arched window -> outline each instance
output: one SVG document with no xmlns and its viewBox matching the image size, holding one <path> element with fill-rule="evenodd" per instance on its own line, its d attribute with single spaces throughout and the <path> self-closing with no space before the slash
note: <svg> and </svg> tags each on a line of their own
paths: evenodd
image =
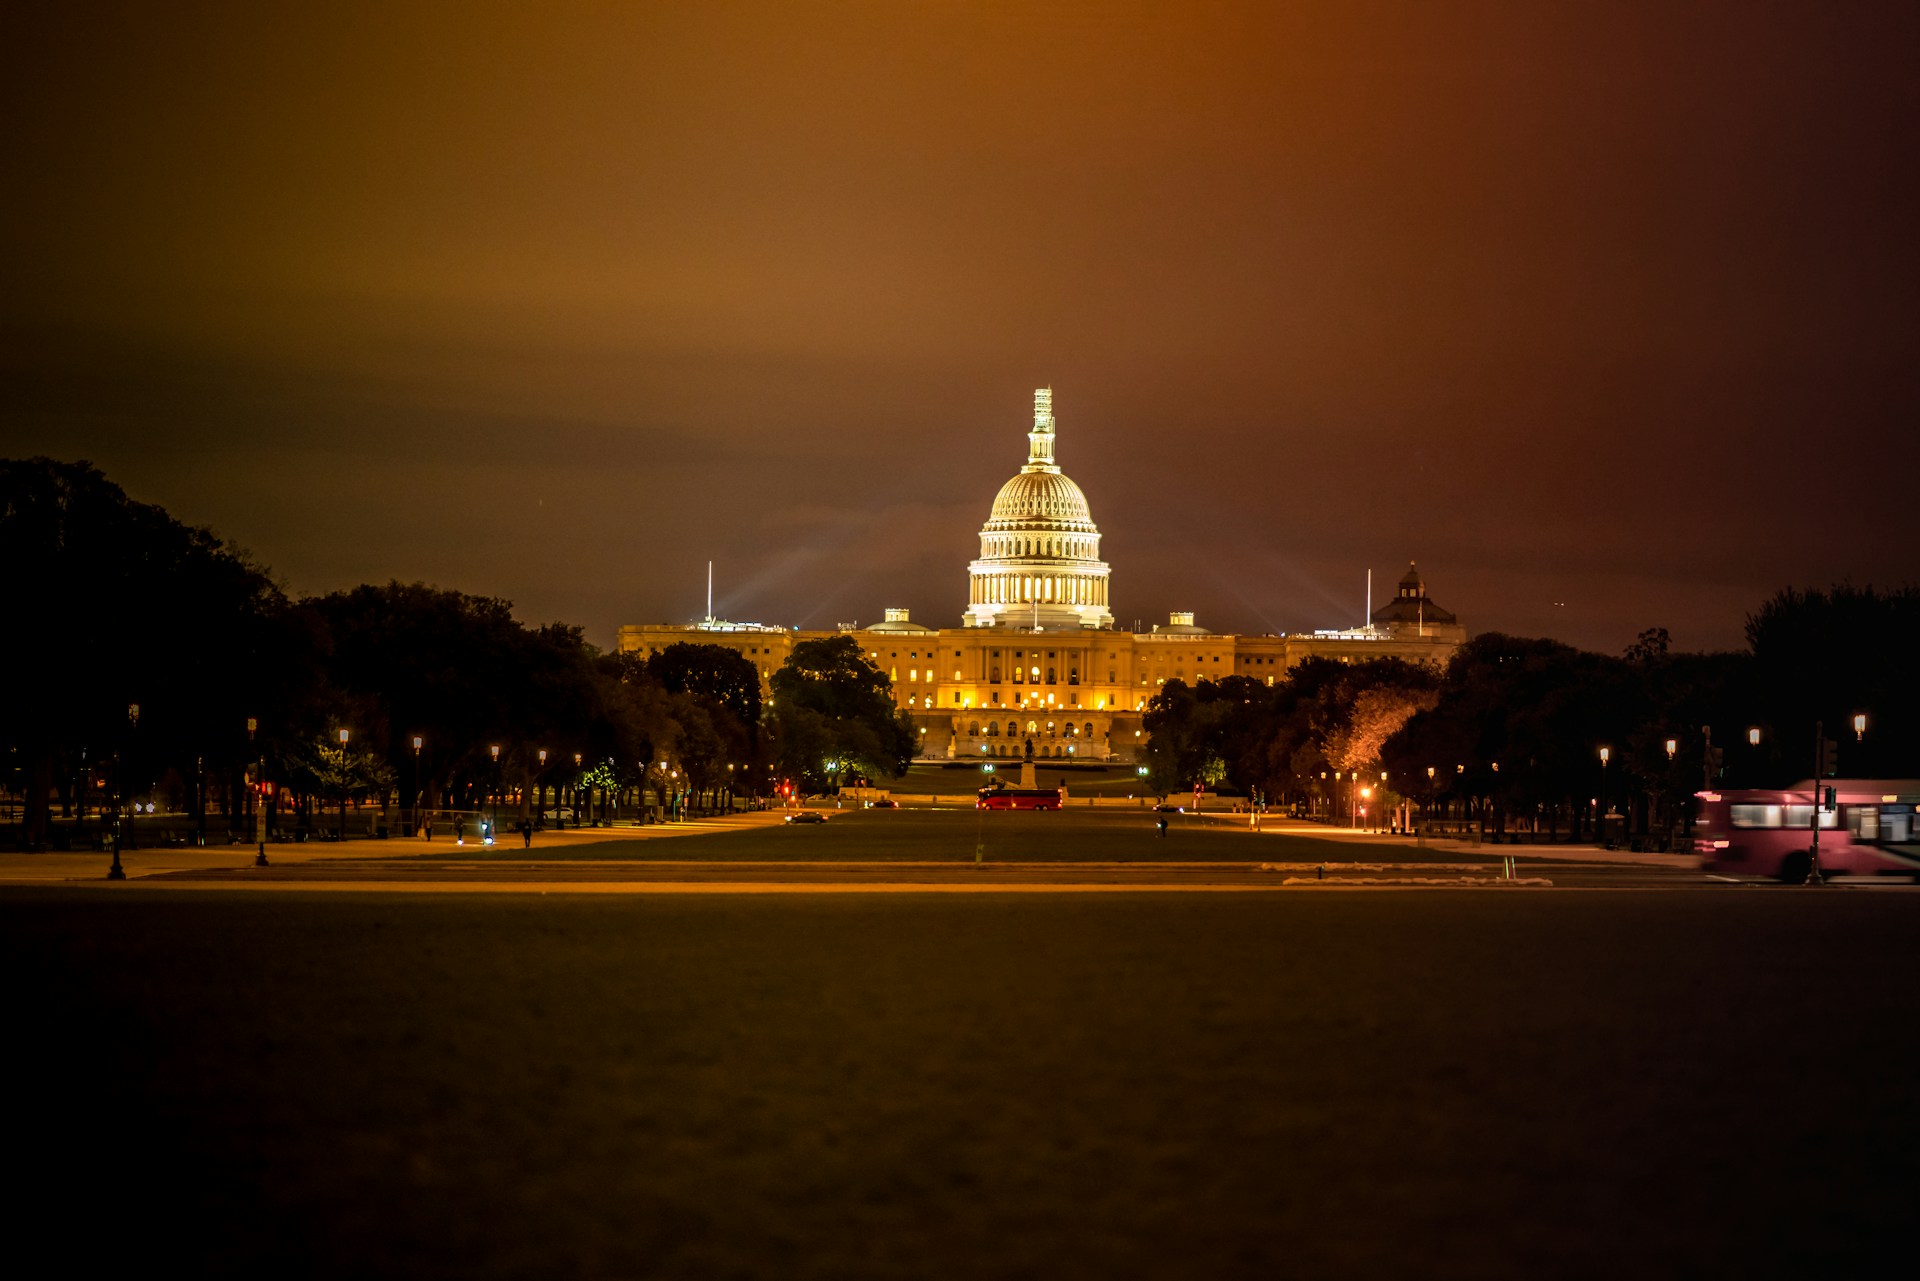
<svg viewBox="0 0 1920 1281">
<path fill-rule="evenodd" d="M 1009 721 L 1007 725 L 1007 736 L 1010 738 L 1017 738 L 1019 734 L 1018 723 Z"/>
<path fill-rule="evenodd" d="M 969 726 L 968 733 L 969 737 L 977 738 L 981 736 L 981 725 L 977 722 L 972 722 Z"/>
<path fill-rule="evenodd" d="M 986 727 L 986 736 L 995 737 L 999 737 L 999 727 L 997 722 L 989 722 Z"/>
<path fill-rule="evenodd" d="M 1037 722 L 1029 721 L 1027 727 L 1027 733 L 1031 735 L 1038 733 L 1038 726 Z"/>
<path fill-rule="evenodd" d="M 1054 722 L 1050 721 L 1046 723 L 1046 733 L 1049 738 L 1056 736 L 1056 726 Z"/>
<path fill-rule="evenodd" d="M 1086 723 L 1083 728 L 1084 737 L 1091 738 L 1094 734 L 1094 728 L 1091 723 Z"/>
<path fill-rule="evenodd" d="M 1056 668 L 1050 666 L 1047 670 L 1047 675 L 1046 679 L 1048 684 L 1052 684 L 1056 682 Z"/>
<path fill-rule="evenodd" d="M 1069 738 L 1075 737 L 1077 732 L 1076 727 L 1073 723 L 1069 722 L 1064 725 L 1064 735 Z"/>
</svg>

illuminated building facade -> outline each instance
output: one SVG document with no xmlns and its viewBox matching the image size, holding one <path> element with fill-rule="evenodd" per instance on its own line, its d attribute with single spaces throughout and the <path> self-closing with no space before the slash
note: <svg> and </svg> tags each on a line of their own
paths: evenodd
<svg viewBox="0 0 1920 1281">
<path fill-rule="evenodd" d="M 1110 567 L 1099 558 L 1100 535 L 1083 492 L 1058 466 L 1051 389 L 1037 390 L 1027 463 L 1000 489 L 980 534 L 980 555 L 968 567 L 968 603 L 958 628 L 937 629 L 913 622 L 905 609 L 886 609 L 884 622 L 817 633 L 706 618 L 697 624 L 622 626 L 617 639 L 621 652 L 653 652 L 675 642 L 721 644 L 744 654 L 766 682 L 800 640 L 850 634 L 893 683 L 895 701 L 916 725 L 922 759 L 1021 757 L 1030 738 L 1038 758 L 1133 761 L 1145 740 L 1140 718 L 1146 702 L 1168 679 L 1196 683 L 1236 675 L 1273 683 L 1295 664 L 1313 655 L 1350 663 L 1389 656 L 1428 664 L 1443 664 L 1466 637 L 1455 616 L 1434 604 L 1413 565 L 1365 628 L 1251 636 L 1214 634 L 1180 611 L 1148 632 L 1116 631 L 1109 605 Z"/>
</svg>

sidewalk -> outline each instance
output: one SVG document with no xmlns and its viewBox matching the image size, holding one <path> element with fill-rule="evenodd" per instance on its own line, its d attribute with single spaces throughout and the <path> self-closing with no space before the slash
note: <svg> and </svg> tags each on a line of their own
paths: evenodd
<svg viewBox="0 0 1920 1281">
<path fill-rule="evenodd" d="M 1513 857 L 1519 860 L 1592 863 L 1669 868 L 1698 868 L 1701 860 L 1693 853 L 1665 854 L 1610 850 L 1593 843 L 1519 844 L 1490 844 L 1450 837 L 1429 837 L 1422 840 L 1405 835 L 1335 827 L 1324 824 L 1264 815 L 1259 829 L 1262 834 L 1280 834 L 1351 842 L 1365 846 L 1427 850 L 1449 853 L 1472 854 L 1485 858 Z M 1193 815 L 1203 820 L 1249 826 L 1249 815 L 1229 813 Z"/>
<path fill-rule="evenodd" d="M 462 848 L 444 832 L 428 842 L 417 837 L 269 843 L 265 849 L 270 866 L 298 866 L 344 860 L 414 859 L 426 854 L 446 854 L 463 848 L 477 851 L 484 847 L 472 836 Z M 676 822 L 536 831 L 528 857 L 538 858 L 541 851 L 599 842 L 664 839 L 782 823 L 782 812 L 772 810 Z M 172 872 L 244 869 L 254 866 L 255 844 L 141 848 L 122 852 L 121 863 L 128 879 L 135 879 Z M 111 853 L 89 851 L 77 853 L 0 853 L 0 886 L 103 880 L 112 861 Z M 496 841 L 493 850 L 523 851 L 520 834 L 511 831 Z"/>
</svg>

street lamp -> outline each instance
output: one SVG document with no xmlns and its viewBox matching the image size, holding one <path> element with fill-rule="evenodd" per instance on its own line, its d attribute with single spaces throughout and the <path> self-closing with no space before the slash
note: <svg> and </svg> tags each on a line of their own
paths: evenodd
<svg viewBox="0 0 1920 1281">
<path fill-rule="evenodd" d="M 1852 723 L 1856 734 L 1856 742 L 1863 741 L 1867 718 L 1864 713 L 1854 715 Z"/>
<path fill-rule="evenodd" d="M 488 815 L 483 825 L 483 844 L 491 844 L 494 826 L 497 819 L 496 809 L 500 783 L 499 770 L 500 745 L 492 743 L 489 747 L 492 771 L 488 801 Z"/>
<path fill-rule="evenodd" d="M 411 743 L 415 759 L 415 778 L 416 786 L 414 803 L 412 809 L 412 817 L 416 831 L 420 826 L 420 814 L 423 786 L 421 771 L 421 756 L 423 741 L 421 736 L 412 736 Z"/>
<path fill-rule="evenodd" d="M 548 758 L 548 751 L 540 748 L 537 753 L 538 765 L 538 772 L 534 781 L 536 790 L 535 799 L 535 807 L 539 823 L 544 825 L 544 773 Z"/>
<path fill-rule="evenodd" d="M 1757 748 L 1761 740 L 1761 729 L 1757 727 L 1750 727 L 1747 735 L 1750 746 Z"/>
<path fill-rule="evenodd" d="M 1596 807 L 1599 811 L 1596 815 L 1596 822 L 1601 828 L 1600 836 L 1604 845 L 1605 841 L 1604 821 L 1605 817 L 1605 804 L 1608 793 L 1607 782 L 1607 768 L 1610 761 L 1611 751 L 1609 746 L 1603 745 L 1597 750 L 1603 770 L 1601 794 Z"/>
<path fill-rule="evenodd" d="M 340 801 L 340 823 L 336 838 L 344 842 L 345 819 L 348 794 L 346 757 L 350 736 L 350 730 L 342 728 L 338 733 L 340 764 L 340 783 L 342 791 Z"/>
<path fill-rule="evenodd" d="M 269 865 L 264 846 L 266 822 L 264 787 L 264 752 L 262 748 L 258 761 L 251 798 L 254 806 L 254 822 L 257 851 L 255 867 L 265 867 Z M 258 725 L 258 719 L 250 716 L 246 721 L 247 736 L 250 748 L 254 744 Z"/>
<path fill-rule="evenodd" d="M 127 764 L 132 754 L 132 736 L 137 727 L 140 710 L 139 704 L 131 703 L 128 707 L 128 724 L 127 750 L 122 754 L 123 759 L 116 761 L 117 780 L 121 794 L 119 803 L 116 807 L 116 815 L 111 864 L 107 874 L 108 880 L 124 880 L 125 875 L 120 856 L 123 833 L 130 842 L 131 836 L 131 811 L 124 819 L 119 811 L 128 808 L 130 799 L 126 780 Z"/>
</svg>

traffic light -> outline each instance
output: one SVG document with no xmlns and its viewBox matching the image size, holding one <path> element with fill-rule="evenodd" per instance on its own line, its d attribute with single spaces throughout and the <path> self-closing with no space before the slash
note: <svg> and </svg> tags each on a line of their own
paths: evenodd
<svg viewBox="0 0 1920 1281">
<path fill-rule="evenodd" d="M 1836 777 L 1838 773 L 1838 746 L 1837 741 L 1823 737 L 1820 741 L 1818 756 L 1818 777 Z"/>
<path fill-rule="evenodd" d="M 1827 786 L 1822 789 L 1822 809 L 1827 812 L 1833 812 L 1836 807 L 1836 789 L 1832 786 Z"/>
</svg>

